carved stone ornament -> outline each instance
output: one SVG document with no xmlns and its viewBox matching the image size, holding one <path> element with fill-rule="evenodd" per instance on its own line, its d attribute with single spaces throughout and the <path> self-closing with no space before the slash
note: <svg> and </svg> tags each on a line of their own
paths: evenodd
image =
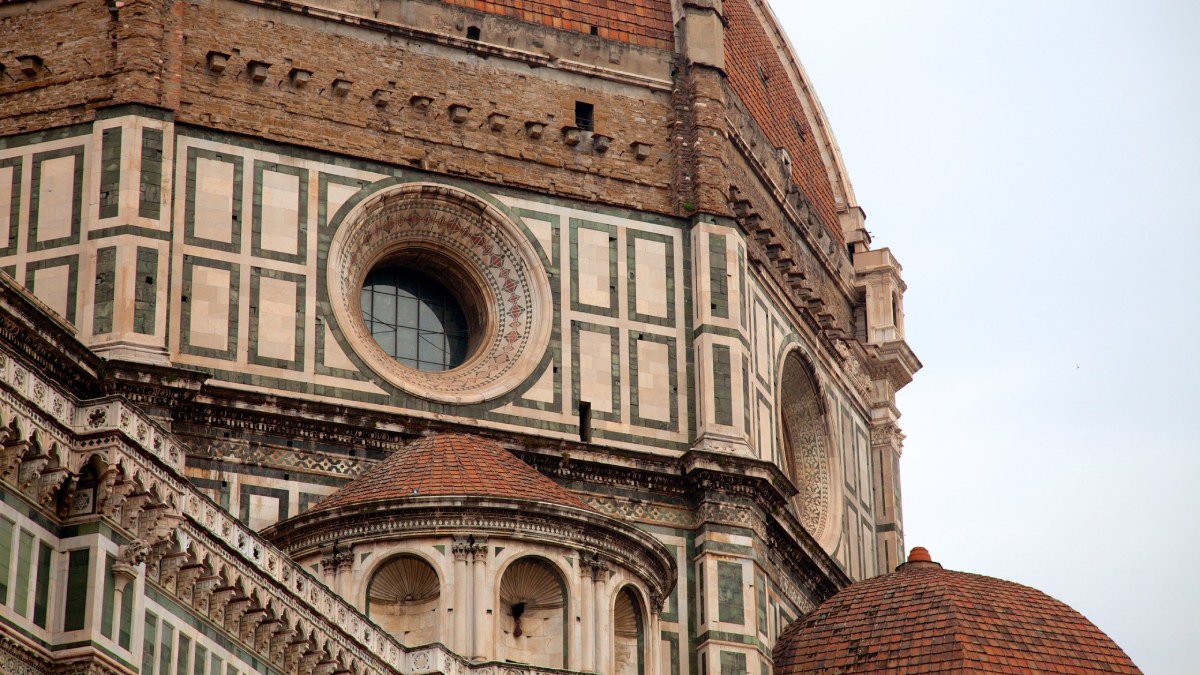
<svg viewBox="0 0 1200 675">
<path fill-rule="evenodd" d="M 834 345 L 836 350 L 841 357 L 852 382 L 860 395 L 868 396 L 874 389 L 869 376 L 860 362 L 843 340 L 835 340 Z"/>
<path fill-rule="evenodd" d="M 328 286 L 336 326 L 352 348 L 378 375 L 400 389 L 424 398 L 451 403 L 475 403 L 501 396 L 524 382 L 541 361 L 550 340 L 553 312 L 550 282 L 535 247 L 512 216 L 500 206 L 458 188 L 424 183 L 388 185 L 360 202 L 341 222 L 329 245 Z M 473 352 L 462 365 L 441 372 L 426 372 L 407 367 L 386 353 L 371 335 L 363 319 L 360 301 L 363 278 L 377 265 L 387 261 L 406 264 L 438 278 L 458 292 L 471 325 Z"/>
</svg>

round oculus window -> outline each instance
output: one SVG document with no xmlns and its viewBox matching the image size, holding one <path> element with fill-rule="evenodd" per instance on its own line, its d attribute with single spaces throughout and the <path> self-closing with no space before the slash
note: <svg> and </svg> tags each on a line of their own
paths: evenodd
<svg viewBox="0 0 1200 675">
<path fill-rule="evenodd" d="M 455 187 L 425 183 L 382 183 L 335 222 L 327 257 L 327 285 L 334 322 L 348 344 L 374 372 L 396 387 L 423 398 L 451 403 L 474 403 L 495 398 L 516 389 L 542 364 L 551 336 L 553 312 L 552 292 L 541 256 L 521 222 L 502 207 Z"/>
<path fill-rule="evenodd" d="M 374 268 L 364 279 L 361 299 L 363 319 L 373 338 L 387 354 L 403 365 L 423 371 L 435 372 L 453 369 L 467 361 L 470 333 L 467 317 L 455 296 L 440 283 L 426 274 L 397 265 L 385 264 Z"/>
</svg>

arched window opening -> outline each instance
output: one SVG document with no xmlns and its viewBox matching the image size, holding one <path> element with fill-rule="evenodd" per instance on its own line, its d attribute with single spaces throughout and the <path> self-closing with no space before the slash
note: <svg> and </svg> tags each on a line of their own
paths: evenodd
<svg viewBox="0 0 1200 675">
<path fill-rule="evenodd" d="M 826 525 L 830 499 L 830 472 L 823 404 L 815 376 L 809 367 L 796 352 L 787 357 L 781 376 L 780 405 L 784 468 L 798 489 L 794 504 L 801 522 L 814 537 L 820 538 Z"/>
<path fill-rule="evenodd" d="M 438 576 L 433 567 L 418 557 L 410 555 L 402 555 L 384 564 L 374 575 L 368 585 L 367 594 L 367 615 L 381 627 L 406 645 L 411 646 L 428 644 L 439 640 L 438 630 L 440 587 Z"/>
<path fill-rule="evenodd" d="M 499 660 L 519 662 L 544 667 L 565 668 L 567 651 L 565 628 L 567 608 L 565 586 L 559 572 L 546 562 L 535 558 L 525 558 L 512 564 L 505 572 L 500 585 L 500 604 L 498 654 Z"/>
<path fill-rule="evenodd" d="M 645 675 L 644 657 L 645 645 L 643 614 L 639 600 L 633 589 L 626 587 L 618 594 L 614 612 L 614 675 Z"/>
</svg>

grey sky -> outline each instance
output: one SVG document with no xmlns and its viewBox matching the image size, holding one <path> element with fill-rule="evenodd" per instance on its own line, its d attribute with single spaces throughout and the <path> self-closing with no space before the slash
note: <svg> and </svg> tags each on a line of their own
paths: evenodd
<svg viewBox="0 0 1200 675">
<path fill-rule="evenodd" d="M 940 2 L 775 0 L 773 6 L 800 55 L 831 122 L 876 245 L 891 247 L 905 268 L 907 338 L 926 366 L 899 398 L 907 444 L 902 464 L 907 545 L 925 545 L 948 568 L 991 575 L 1034 586 L 1075 607 L 1116 640 L 1146 673 L 1192 673 L 1200 663 L 1200 356 L 1200 7 L 1200 3 L 1068 1 Z"/>
</svg>

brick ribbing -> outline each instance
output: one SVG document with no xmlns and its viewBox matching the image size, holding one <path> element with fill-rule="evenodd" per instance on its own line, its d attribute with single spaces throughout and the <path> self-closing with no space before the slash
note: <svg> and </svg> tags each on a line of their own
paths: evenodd
<svg viewBox="0 0 1200 675">
<path fill-rule="evenodd" d="M 836 241 L 843 242 L 838 220 L 836 203 L 828 172 L 798 96 L 765 28 L 758 20 L 748 0 L 725 0 L 724 7 L 727 22 L 724 45 L 727 75 L 730 86 L 750 112 L 752 117 L 773 145 L 786 148 L 793 161 L 793 179 L 803 194 L 809 200 Z M 804 138 L 797 128 L 797 122 L 803 130 Z"/>
</svg>

